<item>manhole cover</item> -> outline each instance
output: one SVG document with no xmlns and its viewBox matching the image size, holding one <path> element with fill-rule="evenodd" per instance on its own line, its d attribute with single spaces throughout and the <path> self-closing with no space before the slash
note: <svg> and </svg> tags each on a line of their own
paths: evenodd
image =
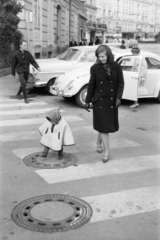
<svg viewBox="0 0 160 240">
<path fill-rule="evenodd" d="M 18 204 L 12 211 L 11 216 L 13 221 L 19 226 L 32 231 L 46 232 L 50 233 L 55 232 L 59 232 L 77 228 L 83 225 L 89 221 L 92 215 L 92 209 L 89 204 L 82 200 L 75 197 L 61 194 L 49 194 L 47 195 L 37 196 L 26 200 Z"/>
<path fill-rule="evenodd" d="M 57 160 L 57 153 L 52 152 L 48 154 L 47 158 L 44 158 L 40 157 L 41 152 L 37 152 L 26 156 L 23 160 L 26 165 L 29 166 L 36 168 L 45 169 L 52 169 L 65 168 L 71 166 L 77 166 L 77 159 L 75 155 L 68 153 L 64 153 L 64 156 L 62 160 Z"/>
</svg>

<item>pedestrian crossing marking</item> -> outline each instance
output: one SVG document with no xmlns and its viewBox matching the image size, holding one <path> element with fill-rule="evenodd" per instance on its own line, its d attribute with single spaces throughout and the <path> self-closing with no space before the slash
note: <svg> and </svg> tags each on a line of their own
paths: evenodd
<svg viewBox="0 0 160 240">
<path fill-rule="evenodd" d="M 3 116 L 13 115 L 11 116 L 16 115 L 23 115 L 27 114 L 29 115 L 34 114 L 38 114 L 45 113 L 53 109 L 54 108 L 39 108 L 41 109 L 37 109 L 21 110 L 20 108 L 20 110 L 4 111 L 0 111 L 0 116 L 1 116 L 5 115 Z M 64 112 L 65 111 L 61 109 L 60 112 Z"/>
<path fill-rule="evenodd" d="M 35 105 L 39 106 L 38 105 L 42 106 L 43 105 L 47 105 L 47 103 L 43 102 L 31 102 L 28 104 L 25 103 L 20 101 L 21 102 L 14 103 L 0 104 L 0 108 L 9 108 L 20 107 L 20 106 L 24 107 L 37 106 Z"/>
<path fill-rule="evenodd" d="M 29 119 L 24 119 L 8 120 L 1 120 L 0 123 L 0 127 L 15 126 L 25 125 L 25 126 L 38 124 L 42 124 L 44 122 L 45 118 L 27 118 Z M 76 116 L 64 116 L 65 120 L 71 122 L 82 121 L 85 120 L 81 118 Z"/>
<path fill-rule="evenodd" d="M 0 102 L 15 102 L 13 101 L 17 102 L 21 100 L 17 99 L 10 99 L 6 98 L 2 98 L 1 97 Z M 31 98 L 30 97 L 30 99 L 31 99 Z"/>
<path fill-rule="evenodd" d="M 43 146 L 39 147 L 31 148 L 26 148 L 16 149 L 12 151 L 15 155 L 21 159 L 22 159 L 28 155 L 36 152 L 42 152 L 43 150 Z"/>
<path fill-rule="evenodd" d="M 96 177 L 105 176 L 110 175 L 127 173 L 132 172 L 143 171 L 147 170 L 160 168 L 160 155 L 143 156 L 139 157 L 132 158 L 120 159 L 112 161 L 110 161 L 106 164 L 103 164 L 101 160 L 101 156 L 97 155 L 97 161 L 96 163 L 88 164 L 80 164 L 80 162 L 78 162 L 78 167 L 72 166 L 68 168 L 62 169 L 58 169 L 58 171 L 55 169 L 50 169 L 36 170 L 35 172 L 41 177 L 49 184 L 78 180 L 86 179 Z"/>
<path fill-rule="evenodd" d="M 160 195 L 159 196 L 160 190 L 160 186 L 154 186 L 150 187 L 147 187 L 135 189 L 125 190 L 126 191 L 117 192 L 101 195 L 87 197 L 81 198 L 90 204 L 93 210 L 93 215 L 90 221 L 91 223 L 108 220 L 119 218 L 132 215 L 138 214 L 155 211 L 156 210 L 160 210 L 160 203 L 159 199 Z"/>
</svg>

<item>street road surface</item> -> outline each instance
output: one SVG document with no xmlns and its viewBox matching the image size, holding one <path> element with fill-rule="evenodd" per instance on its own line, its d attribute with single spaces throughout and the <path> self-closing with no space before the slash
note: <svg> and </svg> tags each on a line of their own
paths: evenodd
<svg viewBox="0 0 160 240">
<path fill-rule="evenodd" d="M 160 165 L 159 130 L 160 132 L 159 118 L 160 106 L 155 100 L 151 99 L 140 100 L 140 106 L 136 109 L 129 109 L 130 101 L 122 101 L 122 105 L 119 110 L 120 126 L 120 131 L 114 134 L 110 134 L 110 159 L 108 163 L 104 164 L 101 159 L 103 155 L 96 152 L 96 138 L 97 134 L 92 127 L 92 112 L 89 113 L 83 109 L 79 108 L 74 101 L 67 101 L 62 98 L 51 96 L 41 90 L 33 90 L 29 96 L 31 102 L 27 104 L 15 98 L 15 95 L 19 85 L 18 81 L 10 76 L 1 79 L 0 122 L 1 164 L 1 218 L 0 222 L 1 230 L 1 240 L 83 240 L 160 240 L 160 231 L 159 227 L 160 219 L 160 203 L 159 198 L 160 188 L 159 183 Z M 84 200 L 90 204 L 93 210 L 93 215 L 88 223 L 78 229 L 65 232 L 55 233 L 49 234 L 30 231 L 17 226 L 11 219 L 10 215 L 13 208 L 22 201 L 35 196 L 55 193 L 66 194 L 80 198 Z M 78 159 L 78 166 L 73 166 L 63 169 L 37 169 L 26 166 L 23 162 L 23 158 L 28 154 L 44 150 L 40 143 L 40 135 L 37 128 L 44 122 L 46 113 L 55 106 L 62 106 L 62 114 L 68 122 L 72 130 L 76 142 L 76 146 L 65 147 L 64 151 L 75 154 Z M 44 217 L 45 213 L 43 212 L 38 214 Z M 63 217 L 63 211 L 58 214 Z"/>
</svg>

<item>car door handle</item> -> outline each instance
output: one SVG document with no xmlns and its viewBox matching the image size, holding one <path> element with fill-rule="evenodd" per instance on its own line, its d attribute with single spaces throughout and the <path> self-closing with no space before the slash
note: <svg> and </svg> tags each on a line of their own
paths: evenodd
<svg viewBox="0 0 160 240">
<path fill-rule="evenodd" d="M 133 79 L 137 79 L 138 81 L 138 77 L 130 77 Z"/>
</svg>

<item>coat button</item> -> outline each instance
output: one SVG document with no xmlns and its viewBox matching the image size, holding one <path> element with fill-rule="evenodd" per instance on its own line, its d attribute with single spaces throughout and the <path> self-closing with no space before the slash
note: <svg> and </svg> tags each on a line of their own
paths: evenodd
<svg viewBox="0 0 160 240">
<path fill-rule="evenodd" d="M 110 90 L 113 91 L 113 89 Z"/>
<path fill-rule="evenodd" d="M 102 106 L 99 107 L 102 108 Z"/>
<path fill-rule="evenodd" d="M 110 107 L 113 108 L 113 106 Z"/>
<path fill-rule="evenodd" d="M 102 81 L 101 84 L 103 83 Z"/>
<path fill-rule="evenodd" d="M 102 98 L 99 99 L 102 100 Z"/>
<path fill-rule="evenodd" d="M 113 98 L 110 99 L 113 100 Z"/>
<path fill-rule="evenodd" d="M 99 91 L 102 92 L 102 90 Z"/>
</svg>

